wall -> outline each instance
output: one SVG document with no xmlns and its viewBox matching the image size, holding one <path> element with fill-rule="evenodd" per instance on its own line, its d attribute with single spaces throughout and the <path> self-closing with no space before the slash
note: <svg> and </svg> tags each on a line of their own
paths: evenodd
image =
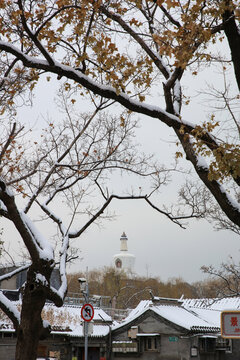
<svg viewBox="0 0 240 360">
<path fill-rule="evenodd" d="M 139 353 L 126 354 L 120 353 L 112 353 L 112 359 L 117 360 L 132 360 L 132 359 L 140 356 L 144 360 L 190 360 L 190 348 L 193 343 L 192 339 L 188 338 L 185 330 L 161 318 L 151 311 L 148 311 L 141 316 L 127 327 L 112 332 L 112 339 L 115 341 L 126 341 L 130 340 L 128 336 L 128 329 L 132 326 L 138 326 L 138 333 L 144 334 L 147 336 L 142 336 L 138 335 L 135 341 L 138 341 L 139 347 Z M 150 345 L 151 348 L 148 348 L 148 338 Z M 195 357 L 194 360 L 199 360 L 199 357 Z M 156 344 L 151 346 L 151 341 Z M 155 335 L 160 333 L 160 336 Z"/>
<path fill-rule="evenodd" d="M 0 337 L 0 360 L 15 360 L 15 354 L 16 338 L 12 338 L 4 337 L 5 338 Z M 1 337 L 1 332 L 0 335 Z"/>
</svg>

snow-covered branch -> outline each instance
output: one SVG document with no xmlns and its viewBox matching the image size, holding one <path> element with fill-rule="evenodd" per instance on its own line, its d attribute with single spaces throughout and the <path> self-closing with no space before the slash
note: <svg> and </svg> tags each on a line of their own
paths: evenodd
<svg viewBox="0 0 240 360">
<path fill-rule="evenodd" d="M 8 213 L 8 217 L 14 224 L 22 238 L 28 250 L 31 255 L 32 259 L 38 259 L 42 257 L 45 258 L 52 258 L 53 254 L 49 246 L 39 234 L 30 220 L 23 212 L 19 211 L 17 206 L 13 194 L 9 190 L 5 183 L 1 179 L 0 184 L 0 199 L 3 203 L 7 209 Z M 47 250 L 45 253 L 45 247 L 47 244 Z"/>
<path fill-rule="evenodd" d="M 224 188 L 218 181 L 214 180 L 209 181 L 209 167 L 205 160 L 198 154 L 194 151 L 193 144 L 191 138 L 187 138 L 182 134 L 176 130 L 177 135 L 181 142 L 187 156 L 187 159 L 191 161 L 199 177 L 210 191 L 217 201 L 224 213 L 228 214 L 228 218 L 235 224 L 240 227 L 240 207 L 235 200 L 234 201 Z"/>
<path fill-rule="evenodd" d="M 80 84 L 94 93 L 103 97 L 114 100 L 122 105 L 129 110 L 146 115 L 150 117 L 158 119 L 165 123 L 168 126 L 178 130 L 183 127 L 184 127 L 186 133 L 191 133 L 195 128 L 194 124 L 170 113 L 169 113 L 157 106 L 144 103 L 134 99 L 123 92 L 117 93 L 119 92 L 112 87 L 107 85 L 103 85 L 93 80 L 88 76 L 77 70 L 69 66 L 60 63 L 54 60 L 54 66 L 49 65 L 47 61 L 34 57 L 26 55 L 16 47 L 3 41 L 0 41 L 0 49 L 10 53 L 15 56 L 20 60 L 21 60 L 26 67 L 38 69 L 57 74 L 62 77 L 64 76 Z M 202 134 L 198 137 L 205 142 L 208 147 L 212 148 L 216 148 L 217 144 L 212 135 L 207 133 Z"/>
<path fill-rule="evenodd" d="M 0 277 L 0 282 L 6 280 L 10 279 L 11 278 L 17 274 L 20 273 L 25 270 L 29 268 L 30 264 L 26 264 L 22 266 L 21 266 L 10 272 L 2 275 Z"/>
<path fill-rule="evenodd" d="M 14 325 L 15 329 L 19 329 L 18 328 L 20 321 L 20 312 L 15 304 L 13 304 L 0 290 L 0 307 L 5 313 L 12 321 Z"/>
</svg>

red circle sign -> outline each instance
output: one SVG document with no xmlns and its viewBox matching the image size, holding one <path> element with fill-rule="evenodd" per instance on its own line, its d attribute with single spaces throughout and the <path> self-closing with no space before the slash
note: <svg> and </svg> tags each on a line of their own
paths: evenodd
<svg viewBox="0 0 240 360">
<path fill-rule="evenodd" d="M 92 305 L 90 304 L 84 304 L 81 310 L 81 316 L 83 320 L 89 322 L 93 319 L 94 315 L 94 309 Z"/>
</svg>

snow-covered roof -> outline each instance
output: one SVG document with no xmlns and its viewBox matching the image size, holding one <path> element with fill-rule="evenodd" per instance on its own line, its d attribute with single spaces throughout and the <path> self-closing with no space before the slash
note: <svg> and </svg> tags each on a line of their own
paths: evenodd
<svg viewBox="0 0 240 360">
<path fill-rule="evenodd" d="M 191 331 L 220 332 L 220 315 L 222 310 L 236 310 L 240 309 L 240 297 L 235 298 L 215 299 L 185 299 L 180 302 L 176 300 L 177 305 L 171 303 L 173 299 L 169 299 L 169 304 L 167 304 L 167 299 L 163 299 L 161 304 L 161 298 L 156 299 L 159 301 L 142 300 L 137 307 L 130 312 L 130 313 L 121 323 L 113 325 L 113 330 L 117 329 L 130 323 L 149 310 L 152 311 L 161 317 L 187 330 Z"/>
<path fill-rule="evenodd" d="M 73 305 L 64 305 L 61 307 L 57 307 L 51 303 L 47 303 L 44 307 L 42 314 L 43 319 L 49 322 L 52 328 L 52 334 L 62 334 L 75 337 L 84 337 L 84 332 L 83 328 L 84 322 L 81 317 L 81 306 Z M 94 308 L 93 327 L 91 337 L 102 337 L 106 336 L 109 332 L 110 327 L 112 320 L 110 316 L 105 313 L 101 308 Z M 13 326 L 10 320 L 2 313 L 0 316 L 0 331 L 13 330 Z"/>
<path fill-rule="evenodd" d="M 114 330 L 129 324 L 147 311 L 150 310 L 161 317 L 189 331 L 196 332 L 220 332 L 220 313 L 224 310 L 240 310 L 240 297 L 233 298 L 215 299 L 181 299 L 181 301 L 171 299 L 167 302 L 168 299 L 158 298 L 157 301 L 145 300 L 141 301 L 137 307 L 131 311 L 127 317 L 120 323 L 114 322 L 112 326 L 112 321 L 111 317 L 98 307 L 94 308 L 93 328 L 92 337 L 104 337 L 110 332 L 110 325 Z M 74 337 L 83 337 L 83 321 L 81 317 L 81 306 L 75 305 L 65 305 L 59 308 L 49 303 L 44 306 L 43 315 L 43 319 L 48 321 L 52 327 L 52 333 L 57 334 L 63 334 Z M 13 331 L 13 326 L 10 320 L 2 313 L 0 313 L 0 331 Z M 20 307 L 20 302 L 16 304 Z"/>
<path fill-rule="evenodd" d="M 62 334 L 67 335 L 73 337 L 84 337 L 84 331 L 83 324 L 76 324 L 70 329 L 72 330 L 64 329 L 63 327 L 62 331 L 60 328 L 60 330 L 54 327 L 51 333 L 54 334 Z M 105 325 L 101 325 L 95 324 L 93 326 L 93 332 L 88 336 L 95 337 L 103 337 L 109 334 L 109 326 Z"/>
<path fill-rule="evenodd" d="M 225 310 L 239 310 L 240 308 L 240 297 L 228 297 L 230 298 L 214 299 L 210 299 L 206 298 L 200 299 L 183 299 L 183 306 L 187 307 L 196 308 L 200 308 L 205 309 L 203 308 L 214 310 L 224 311 Z"/>
</svg>

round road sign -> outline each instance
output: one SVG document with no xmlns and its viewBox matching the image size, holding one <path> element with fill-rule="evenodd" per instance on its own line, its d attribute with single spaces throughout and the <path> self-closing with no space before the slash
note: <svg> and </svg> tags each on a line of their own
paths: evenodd
<svg viewBox="0 0 240 360">
<path fill-rule="evenodd" d="M 81 316 L 83 320 L 89 322 L 93 319 L 94 315 L 94 309 L 92 305 L 90 304 L 84 304 L 81 310 Z"/>
</svg>

